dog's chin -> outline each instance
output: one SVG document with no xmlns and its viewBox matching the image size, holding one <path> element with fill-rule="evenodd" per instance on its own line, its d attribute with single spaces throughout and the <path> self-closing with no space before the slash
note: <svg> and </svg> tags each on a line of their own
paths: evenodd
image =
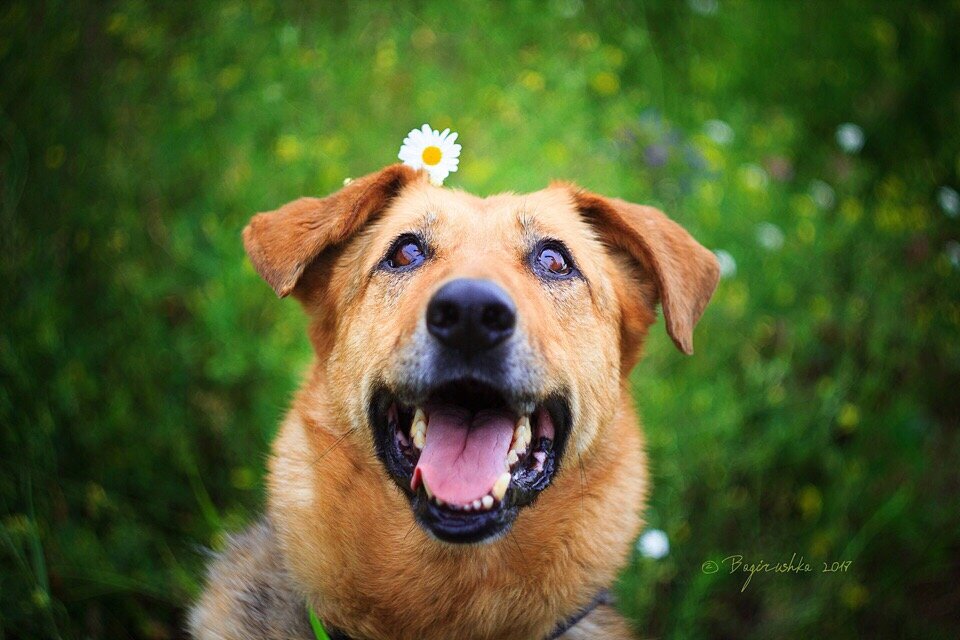
<svg viewBox="0 0 960 640">
<path fill-rule="evenodd" d="M 462 544 L 490 542 L 508 532 L 521 510 L 532 505 L 558 472 L 570 429 L 570 410 L 564 394 L 552 394 L 539 401 L 513 401 L 510 390 L 471 379 L 460 379 L 443 383 L 418 394 L 381 385 L 373 393 L 368 412 L 378 458 L 406 497 L 418 523 L 433 537 L 444 542 Z"/>
</svg>

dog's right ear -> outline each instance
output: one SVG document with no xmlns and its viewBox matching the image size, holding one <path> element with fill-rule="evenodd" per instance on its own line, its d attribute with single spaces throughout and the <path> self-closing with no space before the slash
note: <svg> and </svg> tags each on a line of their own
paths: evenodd
<svg viewBox="0 0 960 640">
<path fill-rule="evenodd" d="M 359 230 L 371 217 L 385 208 L 404 186 L 417 178 L 419 173 L 406 165 L 394 164 L 379 171 L 354 180 L 338 191 L 324 198 L 304 197 L 289 203 L 277 210 L 255 215 L 243 232 L 244 247 L 257 272 L 266 280 L 280 297 L 285 297 L 293 291 L 304 271 L 326 248 L 339 244 Z"/>
<path fill-rule="evenodd" d="M 713 253 L 698 243 L 686 230 L 655 208 L 597 195 L 581 189 L 571 188 L 574 203 L 591 224 L 597 226 L 606 242 L 629 253 L 655 277 L 667 330 L 678 349 L 689 355 L 693 353 L 693 331 L 716 287 L 719 279 L 719 265 Z"/>
</svg>

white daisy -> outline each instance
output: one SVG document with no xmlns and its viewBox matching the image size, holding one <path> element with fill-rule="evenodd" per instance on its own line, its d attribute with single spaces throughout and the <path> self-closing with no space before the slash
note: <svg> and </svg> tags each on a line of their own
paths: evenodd
<svg viewBox="0 0 960 640">
<path fill-rule="evenodd" d="M 951 218 L 957 218 L 960 214 L 960 194 L 954 189 L 948 186 L 941 186 L 937 193 L 938 203 L 946 215 Z"/>
<path fill-rule="evenodd" d="M 455 144 L 458 134 L 447 129 L 442 132 L 431 129 L 428 124 L 424 124 L 420 129 L 413 129 L 404 140 L 398 155 L 399 159 L 405 164 L 417 170 L 424 169 L 434 184 L 441 185 L 450 173 L 457 171 L 461 145 Z"/>
<path fill-rule="evenodd" d="M 783 247 L 785 240 L 785 234 L 777 225 L 767 222 L 761 222 L 756 229 L 756 240 L 765 250 L 774 251 L 778 250 Z"/>
<path fill-rule="evenodd" d="M 734 257 L 727 251 L 722 249 L 718 249 L 714 251 L 720 270 L 720 276 L 723 278 L 727 278 L 735 276 L 737 271 L 737 265 Z"/>
<path fill-rule="evenodd" d="M 848 154 L 856 154 L 861 150 L 865 142 L 865 134 L 863 129 L 858 125 L 851 123 L 844 123 L 837 127 L 835 134 L 836 140 L 841 149 Z"/>
<path fill-rule="evenodd" d="M 649 529 L 639 539 L 636 546 L 638 551 L 645 557 L 656 559 L 661 559 L 668 555 L 670 547 L 668 537 L 664 531 L 657 529 Z"/>
</svg>

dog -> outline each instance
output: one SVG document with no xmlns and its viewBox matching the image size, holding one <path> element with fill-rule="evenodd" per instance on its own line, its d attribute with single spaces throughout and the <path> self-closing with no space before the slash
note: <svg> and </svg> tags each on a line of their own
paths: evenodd
<svg viewBox="0 0 960 640">
<path fill-rule="evenodd" d="M 188 616 L 191 634 L 200 640 L 323 638 L 311 625 L 319 622 L 330 637 L 360 640 L 525 640 L 633 637 L 629 624 L 616 612 L 606 594 L 640 530 L 642 506 L 649 489 L 642 439 L 627 382 L 660 305 L 668 333 L 681 352 L 692 354 L 692 333 L 719 280 L 715 256 L 657 209 L 597 195 L 567 183 L 554 183 L 538 193 L 484 197 L 433 185 L 422 172 L 398 163 L 353 181 L 325 199 L 303 198 L 252 219 L 242 236 L 253 267 L 281 297 L 293 294 L 309 316 L 309 337 L 316 356 L 272 447 L 265 518 L 234 539 L 211 563 L 204 591 Z"/>
</svg>

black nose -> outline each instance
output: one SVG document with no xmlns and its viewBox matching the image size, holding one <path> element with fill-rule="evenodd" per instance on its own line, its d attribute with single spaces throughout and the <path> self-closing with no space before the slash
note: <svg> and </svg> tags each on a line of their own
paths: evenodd
<svg viewBox="0 0 960 640">
<path fill-rule="evenodd" d="M 510 297 L 501 287 L 489 280 L 463 278 L 451 281 L 439 289 L 432 298 L 427 307 L 426 321 L 429 332 L 443 344 L 467 354 L 477 353 L 490 349 L 504 341 L 512 335 L 516 322 L 516 308 Z"/>
</svg>

